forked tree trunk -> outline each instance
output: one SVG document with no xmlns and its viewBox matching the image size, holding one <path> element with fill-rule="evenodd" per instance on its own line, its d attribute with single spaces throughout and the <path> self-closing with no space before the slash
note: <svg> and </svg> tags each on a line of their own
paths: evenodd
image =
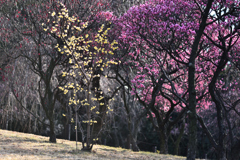
<svg viewBox="0 0 240 160">
<path fill-rule="evenodd" d="M 136 152 L 138 152 L 140 150 L 137 144 L 137 139 L 134 135 L 130 134 L 129 135 L 130 143 L 132 146 L 132 150 Z"/>
</svg>

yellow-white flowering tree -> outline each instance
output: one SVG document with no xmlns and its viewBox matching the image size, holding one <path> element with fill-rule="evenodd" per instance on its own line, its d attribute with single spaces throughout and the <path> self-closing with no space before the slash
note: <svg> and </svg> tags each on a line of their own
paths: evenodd
<svg viewBox="0 0 240 160">
<path fill-rule="evenodd" d="M 69 82 L 63 87 L 58 88 L 66 94 L 71 95 L 69 99 L 69 105 L 74 105 L 76 113 L 79 108 L 87 113 L 81 116 L 81 120 L 79 125 L 77 125 L 77 115 L 75 120 L 76 122 L 75 128 L 77 132 L 78 126 L 79 126 L 82 133 L 87 135 L 82 137 L 83 150 L 91 150 L 94 143 L 97 139 L 98 134 L 94 133 L 94 125 L 103 126 L 97 123 L 104 123 L 98 117 L 102 114 L 106 114 L 110 109 L 105 103 L 103 94 L 100 88 L 99 82 L 101 73 L 103 73 L 105 69 L 112 65 L 119 64 L 112 58 L 111 58 L 117 48 L 117 43 L 115 40 L 110 43 L 107 37 L 109 29 L 103 23 L 97 33 L 88 32 L 88 22 L 83 22 L 74 16 L 70 16 L 68 11 L 64 4 L 60 3 L 60 11 L 51 13 L 52 19 L 52 25 L 44 28 L 46 31 L 50 31 L 50 33 L 55 35 L 62 40 L 63 44 L 57 44 L 56 48 L 60 53 L 69 58 L 69 65 L 70 69 L 69 72 L 62 72 L 62 76 L 68 76 Z M 86 129 L 86 132 L 81 130 Z"/>
</svg>

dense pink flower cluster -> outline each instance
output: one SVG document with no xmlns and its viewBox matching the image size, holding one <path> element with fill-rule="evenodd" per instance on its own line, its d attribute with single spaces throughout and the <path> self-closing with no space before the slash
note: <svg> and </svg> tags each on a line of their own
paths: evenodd
<svg viewBox="0 0 240 160">
<path fill-rule="evenodd" d="M 176 98 L 173 94 L 174 92 L 181 96 L 188 90 L 188 84 L 187 69 L 190 56 L 191 48 L 193 41 L 200 24 L 199 20 L 201 16 L 201 12 L 199 6 L 206 7 L 206 1 L 198 1 L 198 4 L 191 0 L 184 1 L 174 0 L 151 0 L 144 4 L 131 7 L 125 14 L 115 21 L 116 27 L 119 36 L 118 38 L 120 47 L 125 50 L 128 50 L 127 59 L 124 64 L 130 65 L 138 70 L 131 82 L 135 89 L 131 93 L 140 93 L 143 101 L 150 102 L 152 98 L 152 91 L 154 87 L 159 81 L 163 80 L 162 90 L 167 94 L 172 96 L 173 99 Z M 208 86 L 212 79 L 219 63 L 223 50 L 217 44 L 222 45 L 220 37 L 229 36 L 225 41 L 228 46 L 233 45 L 229 58 L 232 63 L 239 63 L 240 55 L 236 52 L 239 48 L 238 37 L 237 33 L 233 33 L 234 28 L 233 24 L 239 21 L 239 17 L 232 15 L 226 16 L 224 21 L 217 20 L 215 14 L 221 9 L 217 0 L 213 5 L 210 15 L 207 21 L 208 24 L 206 28 L 205 33 L 202 37 L 198 55 L 196 59 L 196 84 L 197 98 L 206 97 L 197 104 L 206 108 L 212 104 L 206 99 L 210 99 L 208 92 Z M 158 93 L 155 105 L 166 106 L 167 100 Z M 225 2 L 225 7 L 236 7 L 240 4 L 229 0 Z M 171 80 L 171 84 L 167 79 L 161 79 L 165 71 Z M 226 84 L 219 82 L 215 86 L 220 89 Z M 173 70 L 178 70 L 172 74 Z M 186 93 L 184 98 L 188 98 Z"/>
<path fill-rule="evenodd" d="M 182 95 L 187 86 L 185 74 L 186 69 L 183 64 L 188 62 L 189 52 L 188 46 L 192 43 L 195 34 L 195 30 L 198 29 L 198 23 L 195 19 L 199 18 L 199 14 L 195 13 L 193 17 L 185 17 L 186 9 L 191 13 L 194 5 L 194 4 L 187 1 L 183 3 L 178 1 L 163 1 L 153 2 L 154 1 L 137 6 L 133 6 L 130 10 L 117 20 L 117 28 L 121 29 L 119 35 L 120 46 L 125 50 L 127 45 L 130 51 L 127 56 L 129 57 L 125 63 L 137 68 L 138 72 L 131 82 L 135 88 L 132 92 L 133 94 L 140 91 L 143 100 L 150 102 L 152 98 L 151 93 L 152 95 L 153 86 L 161 80 L 164 80 L 163 89 L 166 93 L 171 94 L 171 85 L 165 80 L 161 79 L 162 73 L 161 68 L 168 72 L 175 70 L 179 71 L 173 75 L 173 73 L 170 78 L 179 77 L 177 78 L 182 80 L 177 83 L 173 81 L 174 86 L 178 88 L 178 94 Z M 157 96 L 155 105 L 164 106 L 166 111 L 168 101 L 159 95 Z M 169 52 L 173 55 L 175 55 L 176 60 L 181 61 L 182 63 L 178 63 L 168 54 Z M 184 89 L 178 87 L 185 85 Z"/>
</svg>

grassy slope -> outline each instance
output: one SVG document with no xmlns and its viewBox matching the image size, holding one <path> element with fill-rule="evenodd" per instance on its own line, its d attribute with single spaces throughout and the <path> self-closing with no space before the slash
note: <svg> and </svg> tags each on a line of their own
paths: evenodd
<svg viewBox="0 0 240 160">
<path fill-rule="evenodd" d="M 57 139 L 57 144 L 53 144 L 48 142 L 48 138 L 31 134 L 22 133 L 4 130 L 0 130 L 0 159 L 15 159 L 20 160 L 27 159 L 31 160 L 44 159 L 78 159 L 82 160 L 89 159 L 100 159 L 104 160 L 109 159 L 113 160 L 114 159 L 129 159 L 134 160 L 132 159 L 153 160 L 184 160 L 184 157 L 180 157 L 168 155 L 164 155 L 147 152 L 133 152 L 129 150 L 120 148 L 111 147 L 100 145 L 94 145 L 92 153 L 85 152 L 78 150 L 76 153 L 76 142 L 72 141 Z M 81 149 L 81 145 L 82 144 L 78 143 L 78 148 Z"/>
</svg>

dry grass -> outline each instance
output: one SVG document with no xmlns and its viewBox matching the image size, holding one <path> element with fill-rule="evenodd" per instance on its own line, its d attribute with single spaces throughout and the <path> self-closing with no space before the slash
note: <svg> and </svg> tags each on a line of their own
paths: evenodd
<svg viewBox="0 0 240 160">
<path fill-rule="evenodd" d="M 90 159 L 100 159 L 104 160 L 111 159 L 111 160 L 115 159 L 119 160 L 123 159 L 152 160 L 184 160 L 184 157 L 180 157 L 168 155 L 164 155 L 147 152 L 133 152 L 129 150 L 120 148 L 111 147 L 100 145 L 94 145 L 92 153 L 84 152 L 79 150 L 76 152 L 75 148 L 76 144 L 74 141 L 70 141 L 66 140 L 58 139 L 56 144 L 50 143 L 48 142 L 48 138 L 31 134 L 22 133 L 4 130 L 0 130 L 0 159 L 11 159 L 22 160 L 27 159 L 31 160 L 44 159 L 77 159 L 81 160 Z M 81 149 L 81 145 L 82 144 L 78 143 L 78 148 Z"/>
</svg>

